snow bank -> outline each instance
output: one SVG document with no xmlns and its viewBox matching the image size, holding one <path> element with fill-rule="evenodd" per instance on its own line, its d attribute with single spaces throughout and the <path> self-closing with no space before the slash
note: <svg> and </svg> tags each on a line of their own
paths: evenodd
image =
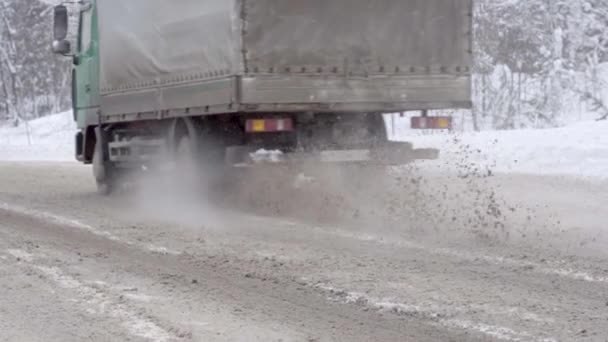
<svg viewBox="0 0 608 342">
<path fill-rule="evenodd" d="M 395 126 L 393 140 L 412 141 L 416 147 L 434 147 L 442 150 L 441 160 L 426 164 L 444 167 L 465 163 L 475 163 L 483 167 L 487 166 L 496 172 L 512 172 L 534 174 L 549 174 L 608 179 L 608 121 L 598 122 L 593 121 L 580 123 L 562 128 L 540 130 L 490 131 L 475 133 L 454 134 L 413 131 L 407 127 L 408 119 L 397 119 Z M 19 161 L 73 161 L 74 137 L 76 127 L 70 111 L 35 120 L 29 123 L 31 145 L 29 144 L 25 125 L 14 127 L 0 126 L 0 160 Z"/>
<path fill-rule="evenodd" d="M 76 131 L 76 124 L 73 122 L 72 111 L 67 112 L 61 113 L 30 121 L 27 127 L 24 122 L 18 127 L 4 126 L 0 126 L 0 160 L 9 161 L 74 161 L 74 138 Z M 28 130 L 29 132 L 29 142 L 28 139 Z"/>
<path fill-rule="evenodd" d="M 442 163 L 453 166 L 457 163 L 474 163 L 483 167 L 487 167 L 496 172 L 506 173 L 511 172 L 533 174 L 568 175 L 586 178 L 608 179 L 608 121 L 597 122 L 589 121 L 555 129 L 537 130 L 491 131 L 475 133 L 451 134 L 438 134 L 424 135 L 407 129 L 399 130 L 394 140 L 412 141 L 418 147 L 434 147 L 442 150 L 441 160 L 432 163 Z"/>
</svg>

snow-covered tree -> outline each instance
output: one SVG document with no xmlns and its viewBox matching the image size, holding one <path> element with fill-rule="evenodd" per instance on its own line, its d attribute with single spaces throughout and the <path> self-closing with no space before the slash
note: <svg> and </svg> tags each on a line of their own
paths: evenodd
<svg viewBox="0 0 608 342">
<path fill-rule="evenodd" d="M 595 111 L 605 117 L 608 97 L 605 91 L 606 85 L 608 54 L 608 2 L 604 0 L 477 0 L 475 18 L 476 47 L 475 92 L 476 114 L 491 121 L 482 126 L 505 129 L 534 126 L 554 126 L 566 121 L 576 120 L 585 111 Z"/>
<path fill-rule="evenodd" d="M 51 4 L 34 0 L 0 0 L 0 119 L 27 119 L 47 114 L 69 108 L 70 80 L 69 68 L 66 60 L 58 58 L 51 53 L 50 48 L 52 37 L 52 8 Z"/>
</svg>

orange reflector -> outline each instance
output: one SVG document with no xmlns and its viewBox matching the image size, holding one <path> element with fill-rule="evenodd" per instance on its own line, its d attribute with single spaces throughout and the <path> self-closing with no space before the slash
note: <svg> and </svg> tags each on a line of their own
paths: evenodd
<svg viewBox="0 0 608 342">
<path fill-rule="evenodd" d="M 252 119 L 246 121 L 246 133 L 263 133 L 286 132 L 293 131 L 294 127 L 293 121 L 290 117 L 286 119 Z"/>
<path fill-rule="evenodd" d="M 452 117 L 446 117 L 412 117 L 411 122 L 411 129 L 440 129 L 451 130 L 453 126 Z"/>
<path fill-rule="evenodd" d="M 251 127 L 251 132 L 264 132 L 266 131 L 266 127 L 265 120 L 252 120 Z"/>
</svg>

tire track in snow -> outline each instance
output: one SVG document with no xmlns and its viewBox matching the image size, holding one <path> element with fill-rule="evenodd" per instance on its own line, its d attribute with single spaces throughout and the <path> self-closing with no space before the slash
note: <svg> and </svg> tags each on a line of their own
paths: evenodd
<svg viewBox="0 0 608 342">
<path fill-rule="evenodd" d="M 356 304 L 368 306 L 381 311 L 388 311 L 396 314 L 409 316 L 420 317 L 434 324 L 449 328 L 469 331 L 481 334 L 496 339 L 505 341 L 526 342 L 557 342 L 557 339 L 550 337 L 541 337 L 525 331 L 517 331 L 511 328 L 466 320 L 446 317 L 446 315 L 431 307 L 412 304 L 395 303 L 371 297 L 366 294 L 339 289 L 325 284 L 312 284 L 308 285 L 325 292 L 333 299 L 349 304 Z M 537 320 L 543 322 L 552 322 L 552 319 L 543 318 L 532 313 L 524 312 L 522 313 L 531 320 Z M 519 311 L 507 310 L 498 310 L 495 314 L 517 314 Z M 446 307 L 446 309 L 454 309 Z"/>
<path fill-rule="evenodd" d="M 434 248 L 410 241 L 397 239 L 387 240 L 379 236 L 352 233 L 347 231 L 314 227 L 314 231 L 327 235 L 367 242 L 383 244 L 419 250 L 438 255 L 454 257 L 470 261 L 477 261 L 481 260 L 488 263 L 500 265 L 510 265 L 520 267 L 533 267 L 534 271 L 546 274 L 551 274 L 570 279 L 591 282 L 608 283 L 608 277 L 603 277 L 576 270 L 563 268 L 553 268 L 537 263 L 509 258 L 468 252 L 447 248 Z M 404 314 L 422 315 L 435 322 L 445 327 L 461 329 L 477 332 L 493 338 L 510 341 L 531 341 L 552 342 L 556 339 L 538 337 L 526 332 L 518 332 L 509 328 L 482 323 L 450 318 L 442 318 L 427 309 L 405 304 L 392 303 L 372 298 L 353 292 L 334 290 L 332 292 L 342 292 L 347 294 L 346 298 L 348 303 L 363 301 L 374 308 Z M 89 225 L 70 218 L 46 212 L 0 203 L 0 209 L 67 226 L 87 231 L 95 235 L 103 237 L 113 241 L 137 247 L 151 252 L 163 254 L 181 254 L 163 247 L 147 244 L 137 243 L 125 240 L 108 232 L 99 230 Z M 39 269 L 49 276 L 56 275 L 55 269 Z M 269 220 L 276 224 L 276 219 L 257 217 L 261 221 Z M 283 224 L 293 226 L 298 224 L 285 221 Z M 59 276 L 53 278 L 60 279 L 69 279 Z M 330 291 L 329 288 L 319 288 L 325 291 Z M 78 287 L 87 285 L 79 284 Z"/>
<path fill-rule="evenodd" d="M 63 216 L 51 213 L 8 204 L 9 203 L 0 203 L 0 209 L 5 211 L 27 216 L 44 221 L 53 223 L 64 226 L 86 231 L 100 237 L 102 237 L 112 241 L 144 249 L 150 252 L 159 254 L 180 255 L 181 252 L 172 250 L 165 247 L 152 244 L 148 244 L 135 242 L 124 239 L 106 231 L 100 230 L 92 226 L 77 220 Z"/>
<path fill-rule="evenodd" d="M 504 265 L 517 267 L 548 275 L 553 275 L 572 280 L 608 284 L 608 276 L 602 276 L 579 270 L 573 268 L 555 267 L 548 266 L 537 262 L 519 260 L 507 257 L 489 255 L 448 248 L 435 248 L 411 241 L 400 239 L 394 239 L 388 240 L 381 237 L 367 234 L 357 234 L 342 230 L 326 229 L 319 227 L 315 227 L 314 230 L 321 233 L 344 238 L 352 239 L 364 242 L 368 242 L 407 248 L 422 251 L 436 255 L 452 257 L 472 262 L 483 261 L 490 264 L 499 265 Z"/>
<path fill-rule="evenodd" d="M 120 320 L 123 326 L 132 336 L 142 338 L 156 342 L 164 342 L 178 339 L 164 329 L 141 314 L 129 309 L 126 305 L 121 303 L 113 298 L 111 294 L 101 290 L 97 287 L 86 284 L 73 277 L 64 273 L 60 268 L 38 264 L 34 261 L 37 259 L 49 259 L 42 256 L 36 256 L 23 250 L 15 249 L 8 249 L 6 253 L 20 260 L 33 268 L 43 277 L 49 280 L 61 288 L 69 291 L 75 296 L 77 301 L 85 305 L 89 314 L 96 315 L 105 315 Z"/>
</svg>

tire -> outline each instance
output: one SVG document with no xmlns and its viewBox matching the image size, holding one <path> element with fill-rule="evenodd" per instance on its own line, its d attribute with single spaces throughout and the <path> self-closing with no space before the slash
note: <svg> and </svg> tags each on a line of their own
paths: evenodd
<svg viewBox="0 0 608 342">
<path fill-rule="evenodd" d="M 96 181 L 97 191 L 98 194 L 102 196 L 109 196 L 113 193 L 114 189 L 114 187 L 110 184 L 108 182 L 104 182 Z"/>
<path fill-rule="evenodd" d="M 368 127 L 371 137 L 371 145 L 374 147 L 383 146 L 389 144 L 388 135 L 384 118 L 382 114 L 369 114 L 367 119 Z"/>
<path fill-rule="evenodd" d="M 197 154 L 197 147 L 195 141 L 188 135 L 182 135 L 178 140 L 176 144 L 174 159 L 175 160 L 177 183 L 181 190 L 187 190 L 190 188 L 195 188 L 199 187 L 201 182 L 200 178 L 201 168 L 200 161 Z"/>
<path fill-rule="evenodd" d="M 96 144 L 95 148 L 92 162 L 93 168 L 93 175 L 95 179 L 97 188 L 97 194 L 104 196 L 108 196 L 112 194 L 116 189 L 116 174 L 113 170 L 111 165 L 104 159 L 102 147 Z"/>
<path fill-rule="evenodd" d="M 183 171 L 192 171 L 196 172 L 200 165 L 200 159 L 197 153 L 198 150 L 195 142 L 189 135 L 184 135 L 178 139 L 175 151 L 175 162 L 179 169 Z"/>
</svg>

